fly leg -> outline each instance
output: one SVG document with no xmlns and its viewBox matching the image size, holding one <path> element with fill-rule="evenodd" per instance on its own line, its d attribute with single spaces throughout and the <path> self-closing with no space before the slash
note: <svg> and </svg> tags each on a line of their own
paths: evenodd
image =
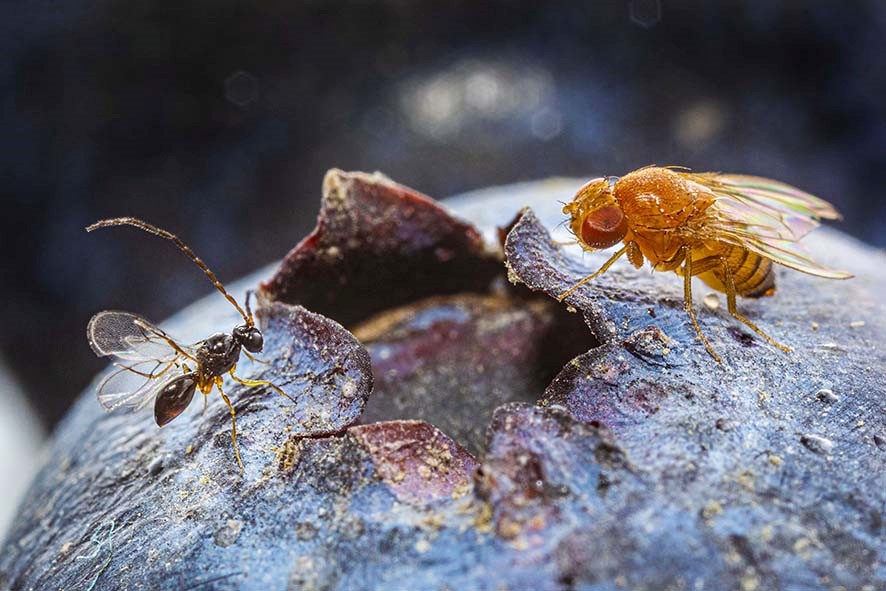
<svg viewBox="0 0 886 591">
<path fill-rule="evenodd" d="M 236 412 L 228 396 L 224 394 L 221 385 L 222 381 L 221 377 L 216 377 L 215 384 L 221 396 L 229 409 L 232 423 L 232 431 L 231 431 L 233 446 L 236 459 L 242 473 L 244 470 L 243 464 L 240 456 L 237 438 L 236 423 Z"/>
<path fill-rule="evenodd" d="M 580 287 L 601 275 L 606 271 L 622 256 L 628 251 L 628 246 L 626 245 L 614 254 L 610 259 L 605 262 L 601 268 L 592 274 L 584 278 L 575 284 L 565 292 L 561 294 L 557 297 L 558 301 L 562 301 Z"/>
<path fill-rule="evenodd" d="M 708 352 L 718 363 L 722 363 L 722 360 L 714 350 L 707 338 L 703 334 L 697 321 L 693 305 L 691 281 L 693 272 L 691 248 L 684 247 L 685 258 L 682 272 L 684 279 L 684 306 L 698 335 L 704 344 Z"/>
<path fill-rule="evenodd" d="M 746 317 L 737 311 L 736 296 L 736 292 L 733 278 L 731 270 L 726 259 L 721 258 L 721 263 L 724 274 L 727 297 L 727 305 L 729 313 L 771 344 L 783 351 L 790 352 L 791 348 L 781 344 L 767 334 Z"/>
<path fill-rule="evenodd" d="M 294 399 L 280 388 L 271 382 L 264 380 L 245 380 L 234 374 L 234 367 L 229 372 L 232 379 L 237 382 L 246 386 L 251 387 L 268 386 L 272 388 L 280 394 L 290 400 L 291 402 L 296 403 L 296 400 Z"/>
</svg>

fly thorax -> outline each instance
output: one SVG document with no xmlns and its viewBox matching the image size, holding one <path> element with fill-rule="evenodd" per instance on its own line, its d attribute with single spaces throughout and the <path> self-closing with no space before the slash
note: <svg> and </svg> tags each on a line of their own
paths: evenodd
<svg viewBox="0 0 886 591">
<path fill-rule="evenodd" d="M 636 171 L 624 176 L 616 184 L 614 190 L 615 197 L 621 205 L 630 223 L 656 229 L 676 229 L 688 224 L 698 217 L 711 203 L 709 193 L 697 183 L 687 181 L 673 171 L 665 168 L 652 167 Z"/>
<path fill-rule="evenodd" d="M 657 193 L 640 193 L 642 194 L 620 196 L 619 201 L 631 227 L 635 226 L 652 229 L 663 230 L 675 229 L 685 225 L 694 216 L 695 210 L 691 196 L 683 194 L 679 195 L 679 198 L 665 197 Z"/>
</svg>

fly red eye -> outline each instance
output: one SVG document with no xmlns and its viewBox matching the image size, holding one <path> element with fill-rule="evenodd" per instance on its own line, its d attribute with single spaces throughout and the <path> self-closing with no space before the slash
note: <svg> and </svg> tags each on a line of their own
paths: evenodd
<svg viewBox="0 0 886 591">
<path fill-rule="evenodd" d="M 586 215 L 581 227 L 581 238 L 586 245 L 592 248 L 607 248 L 617 243 L 623 239 L 627 231 L 627 222 L 620 208 L 615 205 L 606 205 Z"/>
</svg>

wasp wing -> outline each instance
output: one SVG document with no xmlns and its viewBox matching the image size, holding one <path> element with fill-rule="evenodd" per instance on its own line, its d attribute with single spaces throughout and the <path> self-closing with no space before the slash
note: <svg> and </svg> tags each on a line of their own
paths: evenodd
<svg viewBox="0 0 886 591">
<path fill-rule="evenodd" d="M 816 262 L 797 242 L 810 231 L 819 226 L 819 219 L 839 219 L 840 215 L 829 203 L 788 184 L 761 177 L 712 173 L 692 173 L 675 171 L 688 180 L 703 186 L 716 199 L 707 211 L 704 226 L 700 233 L 700 238 L 717 240 L 745 248 L 784 266 L 806 273 L 826 278 L 843 279 L 851 277 L 849 273 L 828 268 Z"/>
<path fill-rule="evenodd" d="M 140 316 L 128 312 L 114 311 L 102 311 L 93 316 L 87 327 L 87 335 L 90 346 L 98 356 L 112 356 L 125 361 L 137 362 L 151 360 L 166 361 L 183 354 L 192 356 L 193 348 L 179 345 L 162 330 Z"/>
<path fill-rule="evenodd" d="M 195 347 L 179 345 L 161 329 L 139 316 L 131 313 L 118 311 L 103 311 L 92 317 L 87 328 L 87 335 L 90 346 L 98 356 L 109 356 L 117 359 L 115 365 L 117 369 L 108 374 L 97 386 L 97 398 L 104 409 L 111 410 L 123 407 L 138 410 L 154 400 L 158 392 L 172 380 L 181 375 L 178 371 L 169 371 L 181 367 L 182 358 L 194 358 Z"/>
<path fill-rule="evenodd" d="M 178 371 L 170 371 L 175 365 L 175 359 L 164 364 L 155 360 L 147 360 L 126 365 L 116 364 L 117 368 L 102 379 L 96 390 L 98 401 L 105 410 L 109 411 L 121 408 L 127 408 L 131 410 L 139 410 L 146 407 L 166 385 L 181 375 Z"/>
</svg>

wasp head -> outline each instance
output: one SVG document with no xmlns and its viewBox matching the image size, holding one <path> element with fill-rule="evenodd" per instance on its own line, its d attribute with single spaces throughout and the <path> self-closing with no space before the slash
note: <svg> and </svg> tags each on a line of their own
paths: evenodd
<svg viewBox="0 0 886 591">
<path fill-rule="evenodd" d="M 234 328 L 232 332 L 234 338 L 243 348 L 252 353 L 258 353 L 262 351 L 263 347 L 263 336 L 261 332 L 258 328 L 244 324 Z"/>
</svg>

